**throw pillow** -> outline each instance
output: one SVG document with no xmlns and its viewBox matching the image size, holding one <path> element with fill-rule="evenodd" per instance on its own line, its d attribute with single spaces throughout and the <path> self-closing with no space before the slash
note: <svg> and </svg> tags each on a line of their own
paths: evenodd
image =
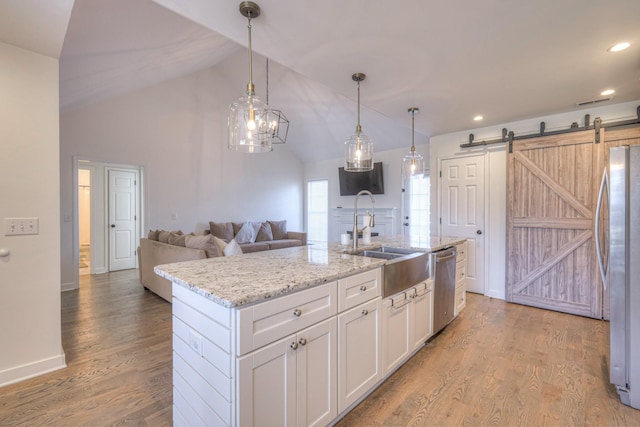
<svg viewBox="0 0 640 427">
<path fill-rule="evenodd" d="M 210 230 L 205 230 L 207 229 L 199 231 L 193 232 L 191 233 L 192 235 L 201 236 L 207 235 L 211 233 Z"/>
<path fill-rule="evenodd" d="M 158 236 L 158 241 L 164 243 L 168 243 L 169 237 L 171 233 L 174 233 L 180 235 L 184 234 L 180 230 L 176 231 L 172 231 L 160 230 Z"/>
<path fill-rule="evenodd" d="M 210 232 L 215 236 L 227 242 L 234 238 L 234 231 L 232 223 L 228 222 L 220 223 L 213 222 L 209 222 L 210 226 Z"/>
<path fill-rule="evenodd" d="M 157 241 L 158 239 L 159 234 L 159 230 L 149 230 L 147 237 L 150 241 L 151 240 Z"/>
<path fill-rule="evenodd" d="M 281 221 L 268 221 L 271 227 L 273 235 L 273 239 L 275 240 L 288 239 L 287 232 L 286 220 Z"/>
<path fill-rule="evenodd" d="M 238 233 L 242 227 L 244 223 L 232 223 L 233 233 L 234 231 L 234 236 L 238 234 Z"/>
<path fill-rule="evenodd" d="M 218 249 L 218 251 L 221 253 L 219 254 L 224 254 L 224 250 L 227 245 L 227 242 L 217 237 L 213 236 L 212 235 L 214 243 Z"/>
<path fill-rule="evenodd" d="M 239 255 L 243 254 L 242 250 L 238 243 L 233 238 L 226 246 L 224 250 L 224 255 L 226 256 L 230 256 Z"/>
<path fill-rule="evenodd" d="M 255 243 L 258 232 L 262 224 L 261 222 L 246 221 L 236 235 L 235 239 L 238 244 L 251 243 Z"/>
<path fill-rule="evenodd" d="M 185 247 L 185 240 L 186 236 L 181 233 L 180 234 L 173 232 L 172 231 L 169 235 L 167 243 L 172 245 Z"/>
<path fill-rule="evenodd" d="M 185 247 L 191 248 L 205 250 L 208 258 L 211 258 L 221 256 L 219 251 L 213 240 L 214 236 L 210 235 L 200 236 L 191 235 L 187 235 L 185 241 Z"/>
<path fill-rule="evenodd" d="M 259 230 L 255 241 L 257 242 L 264 241 L 270 241 L 274 240 L 272 230 L 270 225 L 269 222 L 263 222 Z"/>
</svg>

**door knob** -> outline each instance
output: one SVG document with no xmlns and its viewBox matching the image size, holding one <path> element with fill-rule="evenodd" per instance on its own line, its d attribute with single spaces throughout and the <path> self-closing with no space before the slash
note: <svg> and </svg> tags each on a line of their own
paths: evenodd
<svg viewBox="0 0 640 427">
<path fill-rule="evenodd" d="M 115 224 L 111 224 L 111 228 L 115 228 L 116 227 Z"/>
<path fill-rule="evenodd" d="M 479 236 L 480 234 L 481 236 L 482 232 L 481 230 L 477 230 L 476 232 Z"/>
</svg>

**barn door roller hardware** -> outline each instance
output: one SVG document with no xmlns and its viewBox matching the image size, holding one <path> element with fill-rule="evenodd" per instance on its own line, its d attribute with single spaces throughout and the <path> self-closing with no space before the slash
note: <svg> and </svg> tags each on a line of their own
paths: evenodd
<svg viewBox="0 0 640 427">
<path fill-rule="evenodd" d="M 602 123 L 601 118 L 596 118 L 592 125 L 589 113 L 584 116 L 584 126 L 580 127 L 577 122 L 573 122 L 568 129 L 564 129 L 547 132 L 545 129 L 546 125 L 544 121 L 540 122 L 540 127 L 538 133 L 515 136 L 513 131 L 507 132 L 506 128 L 502 128 L 502 137 L 496 139 L 480 141 L 474 141 L 474 135 L 470 132 L 468 142 L 460 145 L 460 148 L 470 148 L 508 142 L 510 146 L 508 152 L 512 152 L 511 146 L 514 140 L 530 139 L 545 136 L 549 136 L 588 130 L 595 130 L 595 143 L 600 143 L 600 129 L 613 128 L 627 126 L 631 127 L 640 125 L 640 105 L 636 110 L 636 117 L 632 119 L 608 123 Z"/>
</svg>

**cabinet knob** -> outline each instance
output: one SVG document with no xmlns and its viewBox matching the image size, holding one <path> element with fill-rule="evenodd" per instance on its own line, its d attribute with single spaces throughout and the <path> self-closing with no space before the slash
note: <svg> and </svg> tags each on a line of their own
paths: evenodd
<svg viewBox="0 0 640 427">
<path fill-rule="evenodd" d="M 300 345 L 305 346 L 307 342 L 308 341 L 304 338 L 300 338 L 299 341 L 298 341 Z"/>
<path fill-rule="evenodd" d="M 294 309 L 293 314 L 296 317 L 300 317 L 301 315 L 301 310 L 297 309 Z"/>
<path fill-rule="evenodd" d="M 367 314 L 368 316 L 368 310 L 364 309 L 362 310 L 362 314 L 366 316 Z"/>
<path fill-rule="evenodd" d="M 363 284 L 360 288 L 360 292 L 361 291 L 363 292 L 367 290 L 367 287 L 364 285 Z"/>
<path fill-rule="evenodd" d="M 298 348 L 298 343 L 294 341 L 295 342 L 292 342 L 290 346 L 293 350 L 297 350 Z"/>
</svg>

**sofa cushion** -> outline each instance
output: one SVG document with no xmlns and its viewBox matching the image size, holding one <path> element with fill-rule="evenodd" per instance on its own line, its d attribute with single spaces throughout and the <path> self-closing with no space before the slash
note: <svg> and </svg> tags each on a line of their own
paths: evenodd
<svg viewBox="0 0 640 427">
<path fill-rule="evenodd" d="M 181 235 L 184 233 L 180 230 L 176 231 L 172 231 L 160 230 L 158 236 L 158 241 L 162 243 L 168 243 L 169 237 L 172 233 L 176 234 L 177 235 Z"/>
<path fill-rule="evenodd" d="M 168 242 L 167 243 L 172 245 L 185 247 L 185 240 L 187 236 L 183 234 L 171 233 L 170 233 L 168 238 Z"/>
<path fill-rule="evenodd" d="M 231 222 L 218 223 L 214 222 L 209 222 L 210 226 L 210 233 L 226 242 L 228 242 L 234 238 L 234 232 L 233 227 Z"/>
<path fill-rule="evenodd" d="M 223 251 L 225 256 L 230 256 L 239 255 L 243 254 L 243 251 L 240 246 L 235 240 L 236 239 L 232 239 L 225 247 Z"/>
<path fill-rule="evenodd" d="M 221 256 L 219 250 L 214 241 L 214 236 L 212 235 L 199 236 L 191 235 L 187 235 L 185 239 L 185 246 L 189 248 L 200 249 L 205 250 L 208 258 L 212 258 L 216 257 Z"/>
<path fill-rule="evenodd" d="M 278 240 L 287 239 L 287 231 L 286 220 L 282 220 L 284 221 L 268 221 L 271 227 L 272 232 L 274 240 Z"/>
<path fill-rule="evenodd" d="M 269 241 L 273 240 L 273 235 L 271 227 L 269 223 L 270 222 L 263 222 L 261 225 L 256 238 L 255 241 L 258 242 L 265 241 Z"/>
<path fill-rule="evenodd" d="M 265 251 L 269 250 L 269 243 L 271 242 L 256 242 L 254 243 L 248 243 L 240 245 L 242 249 L 243 253 L 249 253 L 256 252 Z"/>
<path fill-rule="evenodd" d="M 237 234 L 236 233 L 235 239 L 238 244 L 249 243 L 254 243 L 261 226 L 261 222 L 256 222 L 248 221 L 244 223 L 244 224 Z"/>
<path fill-rule="evenodd" d="M 159 231 L 161 230 L 149 230 L 147 237 L 148 240 L 158 241 Z"/>
<path fill-rule="evenodd" d="M 232 225 L 234 236 L 238 234 L 238 233 L 242 227 L 244 223 L 239 223 L 231 222 Z"/>
<path fill-rule="evenodd" d="M 211 235 L 213 239 L 214 243 L 218 249 L 218 250 L 220 254 L 224 254 L 224 250 L 228 243 L 221 239 L 215 236 Z"/>
<path fill-rule="evenodd" d="M 279 240 L 275 240 L 268 242 L 269 246 L 269 249 L 278 249 L 298 246 L 302 246 L 303 244 L 304 243 L 300 240 L 294 239 L 283 239 Z"/>
</svg>

